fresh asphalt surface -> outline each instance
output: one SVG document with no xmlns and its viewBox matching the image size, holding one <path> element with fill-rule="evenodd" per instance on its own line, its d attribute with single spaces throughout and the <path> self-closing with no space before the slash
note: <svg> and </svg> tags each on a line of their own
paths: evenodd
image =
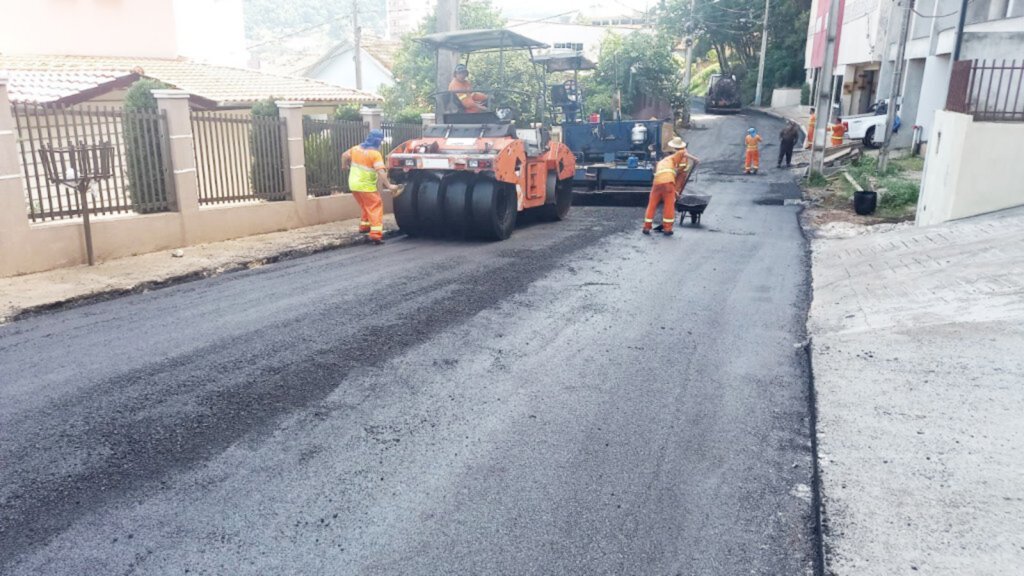
<svg viewBox="0 0 1024 576">
<path fill-rule="evenodd" d="M 739 176 L 743 130 L 752 122 L 774 143 L 779 123 L 765 117 L 697 117 L 704 128 L 685 134 L 693 152 L 707 161 L 691 186 L 714 196 L 701 227 L 683 226 L 674 238 L 641 236 L 642 208 L 578 207 L 566 223 L 522 225 L 508 242 L 476 243 L 398 238 L 380 248 L 361 246 L 34 317 L 0 327 L 0 571 L 4 575 L 222 574 L 476 574 L 795 575 L 811 573 L 814 554 L 807 369 L 801 348 L 807 302 L 807 251 L 793 207 L 781 202 L 798 194 L 789 176 L 771 168 L 754 177 Z"/>
</svg>

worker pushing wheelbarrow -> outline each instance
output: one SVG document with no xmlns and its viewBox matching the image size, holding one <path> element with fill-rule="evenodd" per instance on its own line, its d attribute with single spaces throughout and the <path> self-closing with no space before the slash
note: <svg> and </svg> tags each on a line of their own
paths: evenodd
<svg viewBox="0 0 1024 576">
<path fill-rule="evenodd" d="M 659 231 L 666 236 L 672 236 L 676 210 L 682 197 L 688 196 L 683 193 L 691 173 L 701 161 L 688 153 L 686 144 L 680 137 L 675 137 L 666 145 L 675 152 L 658 162 L 655 172 L 653 184 L 642 230 L 643 234 L 648 235 L 653 231 Z M 654 216 L 659 204 L 662 205 L 662 223 L 654 227 Z M 706 200 L 700 210 L 707 205 Z"/>
</svg>

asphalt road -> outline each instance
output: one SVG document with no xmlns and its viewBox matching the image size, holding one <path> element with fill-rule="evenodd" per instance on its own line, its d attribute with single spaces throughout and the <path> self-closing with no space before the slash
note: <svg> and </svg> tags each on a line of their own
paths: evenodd
<svg viewBox="0 0 1024 576">
<path fill-rule="evenodd" d="M 0 327 L 0 573 L 7 575 L 160 574 L 478 574 L 795 575 L 811 573 L 813 558 L 808 380 L 803 351 L 809 261 L 793 207 L 782 203 L 797 192 L 787 174 L 741 177 L 742 135 L 749 121 L 758 124 L 771 142 L 779 125 L 770 119 L 738 117 L 697 118 L 705 127 L 686 135 L 693 152 L 707 161 L 692 187 L 714 195 L 701 228 L 684 226 L 674 238 L 642 236 L 640 208 L 588 207 L 576 209 L 567 223 L 526 225 L 503 243 L 467 243 L 399 238 L 380 248 L 356 247 L 31 318 Z"/>
</svg>

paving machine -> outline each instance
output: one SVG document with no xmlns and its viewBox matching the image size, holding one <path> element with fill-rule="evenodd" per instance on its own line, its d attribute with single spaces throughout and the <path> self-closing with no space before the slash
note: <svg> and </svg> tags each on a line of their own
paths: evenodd
<svg viewBox="0 0 1024 576">
<path fill-rule="evenodd" d="M 572 72 L 572 78 L 549 86 L 553 115 L 561 120 L 562 140 L 572 152 L 577 162 L 573 184 L 602 190 L 607 184 L 649 187 L 653 180 L 653 173 L 656 163 L 661 157 L 664 122 L 657 120 L 632 120 L 590 121 L 587 115 L 584 95 L 579 82 L 579 71 L 595 70 L 597 66 L 578 51 L 562 50 L 534 56 L 534 62 L 543 65 L 547 73 Z"/>
<path fill-rule="evenodd" d="M 400 144 L 388 157 L 389 178 L 406 186 L 394 200 L 394 213 L 400 228 L 409 235 L 464 236 L 503 240 L 512 235 L 519 212 L 529 210 L 548 220 L 562 220 L 568 215 L 572 201 L 572 179 L 575 172 L 575 158 L 566 146 L 550 138 L 550 122 L 545 123 L 543 117 L 548 111 L 544 98 L 543 75 L 537 72 L 539 95 L 516 89 L 475 87 L 473 92 L 487 95 L 487 111 L 468 112 L 454 91 L 442 90 L 433 94 L 443 112 L 435 124 L 424 128 L 422 137 Z M 471 53 L 499 52 L 501 85 L 505 87 L 504 54 L 509 51 L 532 51 L 547 45 L 505 29 L 469 30 L 427 35 L 418 40 L 436 50 L 446 49 L 463 54 L 467 64 Z M 520 120 L 527 111 L 517 110 L 515 102 L 535 102 L 532 118 Z"/>
</svg>

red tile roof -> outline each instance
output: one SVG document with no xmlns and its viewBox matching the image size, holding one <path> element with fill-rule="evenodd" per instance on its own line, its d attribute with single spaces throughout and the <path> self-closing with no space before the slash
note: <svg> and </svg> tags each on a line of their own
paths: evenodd
<svg viewBox="0 0 1024 576">
<path fill-rule="evenodd" d="M 201 63 L 181 58 L 173 59 L 32 55 L 0 55 L 0 74 L 10 77 L 9 91 L 14 102 L 64 102 L 83 101 L 77 95 L 115 88 L 120 83 L 129 82 L 140 76 L 156 79 L 189 93 L 206 106 L 231 106 L 242 105 L 269 98 L 317 103 L 370 103 L 382 100 L 377 95 L 308 78 L 283 76 L 254 70 Z"/>
</svg>

